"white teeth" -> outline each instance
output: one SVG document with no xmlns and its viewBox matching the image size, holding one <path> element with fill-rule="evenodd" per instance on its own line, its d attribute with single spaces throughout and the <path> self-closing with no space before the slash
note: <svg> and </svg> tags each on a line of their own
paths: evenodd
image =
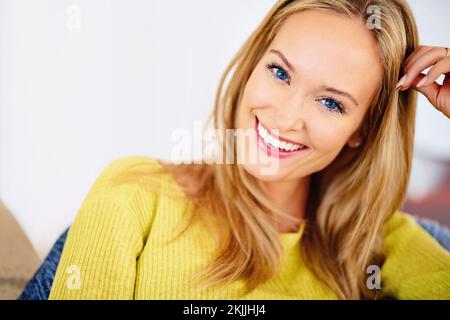
<svg viewBox="0 0 450 320">
<path fill-rule="evenodd" d="M 265 143 L 270 145 L 275 148 L 288 151 L 291 151 L 303 149 L 306 146 L 295 144 L 287 143 L 283 141 L 281 141 L 274 137 L 270 135 L 266 129 L 259 123 L 258 124 L 257 129 L 259 135 Z"/>
<path fill-rule="evenodd" d="M 277 148 L 280 148 L 280 143 L 281 143 L 278 139 L 272 138 L 272 145 Z"/>
<path fill-rule="evenodd" d="M 260 134 L 263 138 L 266 138 L 268 134 L 266 130 L 264 128 L 264 131 L 261 131 Z"/>
</svg>

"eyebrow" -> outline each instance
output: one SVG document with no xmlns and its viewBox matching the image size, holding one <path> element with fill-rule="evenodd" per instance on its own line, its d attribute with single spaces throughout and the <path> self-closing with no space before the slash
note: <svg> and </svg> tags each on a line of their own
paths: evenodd
<svg viewBox="0 0 450 320">
<path fill-rule="evenodd" d="M 321 88 L 322 90 L 330 92 L 339 95 L 349 98 L 356 106 L 360 106 L 358 102 L 351 94 L 341 90 L 331 87 L 326 86 Z M 268 51 L 278 56 L 289 69 L 294 73 L 296 73 L 296 71 L 294 67 L 293 66 L 283 54 L 280 50 L 272 49 Z"/>
<path fill-rule="evenodd" d="M 346 92 L 340 90 L 332 87 L 322 87 L 323 90 L 326 91 L 339 95 L 349 98 L 356 106 L 359 106 L 359 104 L 357 100 L 350 94 Z"/>
<path fill-rule="evenodd" d="M 278 50 L 274 49 L 271 49 L 269 52 L 277 55 L 283 62 L 292 72 L 296 73 L 296 71 L 292 64 L 288 61 L 286 57 Z"/>
</svg>

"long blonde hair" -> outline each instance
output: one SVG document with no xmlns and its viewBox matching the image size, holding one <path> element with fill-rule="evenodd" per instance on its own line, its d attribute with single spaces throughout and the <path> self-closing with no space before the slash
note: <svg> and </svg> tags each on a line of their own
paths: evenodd
<svg viewBox="0 0 450 320">
<path fill-rule="evenodd" d="M 279 0 L 236 54 L 226 69 L 220 81 L 216 95 L 214 109 L 209 118 L 214 120 L 214 127 L 221 130 L 235 129 L 235 118 L 245 85 L 253 69 L 288 16 L 305 9 L 327 9 L 365 22 L 373 12 L 368 12 L 369 5 L 376 5 L 381 28 L 373 28 L 373 35 L 377 40 L 384 71 L 379 91 L 362 123 L 362 135 L 364 142 L 357 152 L 351 152 L 345 147 L 329 167 L 312 175 L 305 228 L 299 253 L 310 270 L 341 299 L 382 298 L 384 294 L 366 287 L 367 267 L 372 264 L 382 265 L 384 257 L 382 250 L 382 225 L 401 206 L 406 193 L 411 166 L 415 123 L 416 97 L 414 90 L 399 92 L 394 88 L 402 70 L 402 61 L 418 46 L 418 37 L 414 18 L 405 0 Z M 205 285 L 226 284 L 241 278 L 246 280 L 245 295 L 275 274 L 284 251 L 274 222 L 277 217 L 287 215 L 273 206 L 264 195 L 253 177 L 238 164 L 172 164 L 161 161 L 165 171 L 170 172 L 184 192 L 196 204 L 190 220 L 183 232 L 197 219 L 210 224 L 219 247 L 217 258 L 198 274 Z M 155 176 L 155 172 L 141 168 L 128 173 L 128 180 L 134 173 L 135 177 Z M 180 182 L 195 180 L 195 184 Z"/>
</svg>

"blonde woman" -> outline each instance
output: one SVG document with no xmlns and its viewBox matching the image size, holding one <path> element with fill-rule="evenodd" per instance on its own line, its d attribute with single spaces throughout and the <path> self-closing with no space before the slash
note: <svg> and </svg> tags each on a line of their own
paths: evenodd
<svg viewBox="0 0 450 320">
<path fill-rule="evenodd" d="M 51 299 L 419 299 L 450 299 L 450 254 L 419 226 L 411 216 L 399 210 L 404 199 L 411 170 L 417 91 L 423 93 L 438 110 L 450 116 L 450 84 L 447 78 L 442 86 L 434 82 L 440 75 L 450 71 L 450 59 L 446 48 L 419 46 L 415 22 L 406 1 L 398 0 L 283 0 L 277 2 L 232 60 L 221 79 L 212 116 L 217 130 L 238 129 L 252 133 L 243 143 L 232 144 L 234 137 L 219 140 L 225 153 L 231 149 L 232 159 L 249 159 L 257 153 L 259 161 L 191 164 L 172 164 L 143 156 L 130 156 L 113 161 L 96 180 L 70 229 L 50 294 Z M 268 175 L 263 169 L 269 164 L 278 164 Z M 420 72 L 431 66 L 427 77 Z"/>
</svg>

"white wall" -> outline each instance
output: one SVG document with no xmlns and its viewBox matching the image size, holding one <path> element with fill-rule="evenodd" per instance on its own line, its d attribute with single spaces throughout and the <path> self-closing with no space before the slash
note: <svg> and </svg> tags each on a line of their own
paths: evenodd
<svg viewBox="0 0 450 320">
<path fill-rule="evenodd" d="M 143 154 L 165 159 L 170 159 L 171 134 L 175 128 L 192 128 L 192 121 L 205 119 L 212 106 L 216 87 L 220 76 L 232 56 L 272 5 L 274 0 L 180 0 L 176 1 L 100 0 L 0 0 L 0 198 L 15 215 L 30 237 L 41 257 L 45 255 L 59 234 L 70 224 L 94 179 L 108 162 L 123 155 Z M 450 138 L 449 122 L 422 99 L 418 119 L 417 146 L 426 157 L 450 158 Z M 416 13 L 423 42 L 439 45 L 450 45 L 450 21 L 445 16 L 450 10 L 450 2 L 444 0 L 424 1 L 410 1 Z"/>
<path fill-rule="evenodd" d="M 435 110 L 423 95 L 419 94 L 418 96 L 417 123 L 415 141 L 415 155 L 413 163 L 413 168 L 409 190 L 409 195 L 419 198 L 425 195 L 429 189 L 440 182 L 447 168 L 444 162 L 450 160 L 450 121 L 441 114 Z M 450 47 L 450 19 L 448 19 L 448 12 L 450 12 L 450 1 L 446 0 L 431 0 L 427 1 L 419 0 L 408 0 L 411 6 L 417 21 L 420 39 L 420 43 L 428 45 Z M 442 77 L 438 80 L 442 81 Z"/>
<path fill-rule="evenodd" d="M 10 0 L 0 1 L 0 198 L 16 216 L 30 237 L 40 255 L 44 256 L 60 232 L 70 224 L 94 179 L 108 162 L 120 156 L 132 154 L 143 154 L 170 159 L 171 132 L 176 128 L 191 128 L 192 120 L 204 120 L 211 109 L 218 80 L 228 61 L 273 3 L 267 0 L 187 1 L 117 1 Z M 81 17 L 77 26 L 77 9 Z"/>
</svg>

